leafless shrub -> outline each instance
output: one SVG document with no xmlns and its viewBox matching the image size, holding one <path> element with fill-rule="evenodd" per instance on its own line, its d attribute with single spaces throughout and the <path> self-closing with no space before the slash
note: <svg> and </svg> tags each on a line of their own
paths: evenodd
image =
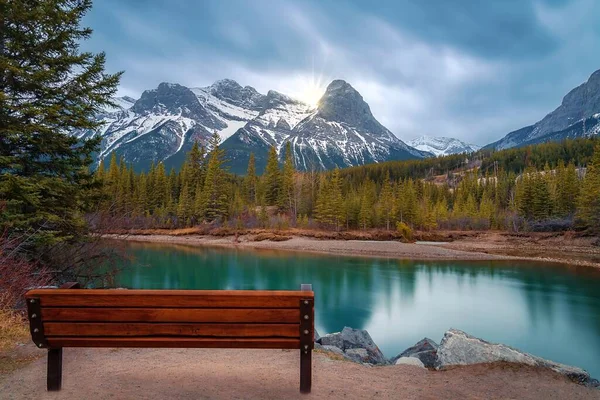
<svg viewBox="0 0 600 400">
<path fill-rule="evenodd" d="M 10 312 L 23 306 L 23 296 L 29 288 L 49 285 L 52 281 L 52 276 L 47 269 L 40 267 L 37 263 L 29 261 L 25 254 L 24 246 L 28 238 L 23 236 L 10 236 L 7 229 L 0 236 L 0 310 L 6 312 Z"/>
</svg>

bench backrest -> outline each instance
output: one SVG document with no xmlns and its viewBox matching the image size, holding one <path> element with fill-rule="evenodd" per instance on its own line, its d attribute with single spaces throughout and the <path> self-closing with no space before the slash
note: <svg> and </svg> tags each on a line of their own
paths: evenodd
<svg viewBox="0 0 600 400">
<path fill-rule="evenodd" d="M 113 347 L 240 348 L 312 349 L 314 333 L 314 291 L 236 291 L 162 290 L 47 289 L 33 289 L 26 294 L 32 339 L 40 347 L 56 348 L 69 347 Z"/>
</svg>

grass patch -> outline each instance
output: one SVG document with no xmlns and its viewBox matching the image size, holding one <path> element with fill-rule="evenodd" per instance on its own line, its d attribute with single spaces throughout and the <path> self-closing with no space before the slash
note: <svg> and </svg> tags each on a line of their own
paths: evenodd
<svg viewBox="0 0 600 400">
<path fill-rule="evenodd" d="M 0 310 L 0 351 L 12 348 L 16 343 L 28 341 L 29 331 L 25 320 L 21 314 Z"/>
<path fill-rule="evenodd" d="M 291 239 L 291 237 L 270 232 L 263 232 L 256 235 L 253 240 L 256 241 L 262 241 L 266 240 L 279 242 L 277 241 L 286 241 Z"/>
<path fill-rule="evenodd" d="M 16 370 L 45 355 L 45 351 L 41 351 L 32 345 L 27 322 L 22 314 L 10 311 L 0 310 L 0 377 L 8 374 Z"/>
<path fill-rule="evenodd" d="M 352 361 L 339 354 L 329 351 L 321 349 L 314 349 L 312 353 L 316 353 L 324 355 L 333 360 L 340 361 L 352 362 Z"/>
</svg>

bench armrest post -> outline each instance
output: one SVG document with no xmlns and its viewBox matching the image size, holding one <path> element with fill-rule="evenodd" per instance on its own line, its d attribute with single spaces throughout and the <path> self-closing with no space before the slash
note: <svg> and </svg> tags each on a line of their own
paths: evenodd
<svg viewBox="0 0 600 400">
<path fill-rule="evenodd" d="M 306 298 L 300 300 L 300 393 L 310 393 L 312 384 L 312 350 L 314 346 L 314 298 Z M 312 291 L 312 284 L 301 284 L 301 291 Z"/>
</svg>

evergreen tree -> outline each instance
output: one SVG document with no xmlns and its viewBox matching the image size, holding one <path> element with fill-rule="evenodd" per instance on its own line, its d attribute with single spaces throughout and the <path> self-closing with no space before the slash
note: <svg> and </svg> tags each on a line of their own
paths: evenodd
<svg viewBox="0 0 600 400">
<path fill-rule="evenodd" d="M 333 224 L 336 228 L 336 230 L 339 230 L 344 220 L 344 200 L 342 194 L 342 186 L 341 182 L 339 169 L 336 168 L 333 172 L 331 178 L 329 203 L 330 201 L 330 219 Z"/>
<path fill-rule="evenodd" d="M 118 165 L 116 154 L 113 152 L 110 159 L 108 175 L 107 180 L 108 185 L 108 189 L 110 193 L 115 194 L 118 192 L 119 176 L 120 178 L 119 163 Z"/>
<path fill-rule="evenodd" d="M 219 134 L 215 132 L 211 139 L 211 150 L 208 156 L 208 161 L 205 180 L 202 195 L 202 205 L 203 215 L 207 220 L 212 221 L 222 219 L 227 216 L 228 206 L 228 196 L 223 165 L 225 161 L 224 156 L 224 152 L 219 146 Z"/>
<path fill-rule="evenodd" d="M 281 184 L 279 196 L 279 204 L 280 208 L 287 212 L 291 213 L 291 215 L 295 217 L 297 209 L 294 182 L 295 171 L 290 142 L 287 142 L 285 148 L 285 155 L 283 169 L 281 176 Z"/>
<path fill-rule="evenodd" d="M 254 153 L 250 153 L 246 176 L 245 176 L 244 180 L 244 192 L 246 203 L 251 205 L 255 205 L 257 201 L 257 180 L 255 162 L 255 158 Z"/>
<path fill-rule="evenodd" d="M 185 182 L 182 188 L 178 203 L 177 210 L 177 216 L 180 221 L 180 225 L 187 225 L 192 217 L 193 205 L 193 201 L 190 197 L 189 183 Z"/>
<path fill-rule="evenodd" d="M 141 173 L 138 178 L 138 182 L 136 186 L 135 193 L 136 202 L 135 209 L 135 214 L 142 216 L 146 214 L 147 207 L 147 178 L 145 174 Z"/>
<path fill-rule="evenodd" d="M 163 162 L 161 162 L 156 166 L 155 171 L 153 191 L 153 198 L 152 200 L 154 209 L 163 211 L 167 204 L 169 195 L 169 188 L 166 174 Z"/>
<path fill-rule="evenodd" d="M 105 169 L 106 167 L 105 166 L 104 159 L 102 159 L 99 164 L 98 167 L 95 172 L 94 175 L 96 179 L 97 180 L 103 184 L 104 184 L 105 176 L 106 172 Z"/>
<path fill-rule="evenodd" d="M 600 233 L 600 144 L 597 144 L 591 162 L 588 164 L 581 191 L 579 195 L 577 217 L 580 224 L 596 234 Z"/>
<path fill-rule="evenodd" d="M 398 219 L 402 222 L 409 224 L 413 224 L 415 222 L 417 215 L 417 195 L 414 183 L 412 179 L 408 179 L 401 184 L 398 193 Z"/>
<path fill-rule="evenodd" d="M 376 197 L 376 190 L 374 182 L 368 179 L 361 185 L 360 192 L 360 207 L 358 216 L 359 226 L 363 229 L 370 228 L 374 221 L 374 213 L 373 207 L 375 203 Z"/>
<path fill-rule="evenodd" d="M 329 216 L 331 212 L 330 207 L 330 203 L 328 200 L 330 196 L 330 183 L 325 175 L 321 175 L 320 180 L 319 189 L 317 195 L 314 212 L 315 219 L 319 222 L 329 224 Z"/>
<path fill-rule="evenodd" d="M 119 174 L 117 190 L 117 194 L 119 201 L 119 209 L 123 214 L 127 214 L 130 210 L 130 202 L 131 188 L 129 178 L 129 172 L 126 164 L 124 160 L 125 159 L 121 159 L 119 170 Z"/>
<path fill-rule="evenodd" d="M 185 173 L 186 175 L 184 179 L 187 181 L 190 190 L 191 190 L 204 183 L 204 177 L 206 170 L 206 156 L 204 148 L 199 146 L 198 142 L 196 141 L 187 155 L 185 163 Z"/>
<path fill-rule="evenodd" d="M 575 212 L 579 195 L 580 184 L 576 169 L 573 163 L 571 161 L 565 169 L 564 162 L 560 159 L 557 169 L 557 184 L 555 198 L 555 213 L 560 217 L 572 216 Z"/>
<path fill-rule="evenodd" d="M 317 198 L 315 213 L 317 221 L 333 226 L 338 231 L 344 222 L 344 200 L 342 194 L 341 184 L 339 170 L 335 169 L 331 175 L 331 179 L 324 176 L 322 177 L 322 181 Z"/>
<path fill-rule="evenodd" d="M 527 169 L 519 178 L 516 187 L 515 200 L 515 204 L 519 214 L 523 217 L 527 219 L 533 218 L 533 209 L 534 187 L 534 182 L 533 175 L 536 173 L 531 169 Z"/>
<path fill-rule="evenodd" d="M 551 209 L 550 193 L 547 182 L 544 176 L 539 175 L 537 172 L 533 178 L 532 215 L 534 219 L 538 221 L 543 220 L 549 217 Z"/>
<path fill-rule="evenodd" d="M 178 176 L 173 167 L 169 173 L 168 180 L 168 189 L 167 212 L 170 214 L 176 214 L 176 200 L 179 195 Z"/>
<path fill-rule="evenodd" d="M 369 197 L 366 188 L 363 188 L 360 199 L 360 207 L 358 217 L 360 228 L 364 230 L 370 227 L 372 220 L 372 204 L 370 204 Z"/>
<path fill-rule="evenodd" d="M 0 197 L 6 201 L 6 208 L 0 217 L 0 228 L 8 228 L 15 232 L 32 231 L 37 244 L 49 244 L 67 240 L 79 240 L 85 231 L 85 223 L 82 217 L 89 203 L 86 199 L 95 183 L 89 169 L 92 154 L 98 147 L 100 139 L 78 139 L 67 132 L 93 130 L 100 125 L 94 116 L 104 106 L 109 104 L 119 82 L 120 73 L 112 75 L 104 73 L 105 55 L 79 51 L 80 43 L 91 35 L 91 30 L 80 26 L 81 20 L 91 6 L 91 1 L 48 0 L 44 1 L 0 1 Z"/>
<path fill-rule="evenodd" d="M 393 221 L 393 217 L 395 213 L 395 203 L 394 198 L 393 185 L 390 178 L 389 171 L 386 174 L 380 194 L 379 199 L 378 207 L 381 211 L 381 214 L 386 225 L 386 229 L 389 230 L 390 229 L 390 225 Z"/>
<path fill-rule="evenodd" d="M 265 170 L 264 176 L 265 182 L 265 195 L 266 205 L 271 206 L 277 205 L 277 202 L 279 198 L 280 184 L 281 183 L 279 166 L 278 161 L 276 149 L 272 146 L 269 151 L 267 163 Z"/>
</svg>

